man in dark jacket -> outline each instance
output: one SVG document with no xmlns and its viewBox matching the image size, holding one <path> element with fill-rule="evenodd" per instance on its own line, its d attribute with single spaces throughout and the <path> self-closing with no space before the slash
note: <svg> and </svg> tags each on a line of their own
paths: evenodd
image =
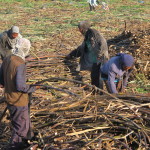
<svg viewBox="0 0 150 150">
<path fill-rule="evenodd" d="M 113 57 L 101 67 L 100 71 L 101 73 L 101 78 L 105 80 L 107 80 L 108 90 L 111 93 L 118 93 L 117 87 L 117 83 L 116 85 L 115 81 L 120 82 L 118 81 L 122 81 L 122 87 L 124 90 L 127 85 L 127 82 L 129 77 L 131 73 L 134 62 L 134 58 L 131 55 L 123 53 L 119 53 L 119 54 L 116 55 L 118 56 Z"/>
<path fill-rule="evenodd" d="M 22 37 L 19 32 L 19 27 L 15 26 L 11 26 L 13 27 L 11 29 L 0 34 L 0 53 L 2 61 L 5 57 L 6 57 L 12 54 L 15 49 L 15 48 L 17 44 L 18 39 L 20 39 Z"/>
<path fill-rule="evenodd" d="M 91 24 L 87 21 L 81 21 L 78 26 L 79 30 L 84 37 L 84 41 L 83 42 L 77 49 L 73 50 L 70 54 L 66 56 L 66 59 L 72 59 L 70 58 L 80 57 L 80 61 L 78 67 L 77 66 L 77 71 L 86 70 L 91 71 L 91 84 L 96 86 L 99 87 L 99 71 L 100 65 L 107 61 L 109 59 L 107 42 L 105 39 L 97 30 L 93 29 L 90 28 Z"/>
<path fill-rule="evenodd" d="M 14 54 L 4 58 L 0 71 L 0 84 L 3 85 L 4 89 L 4 95 L 6 100 L 8 111 L 9 109 L 12 126 L 12 133 L 9 150 L 21 150 L 23 145 L 23 139 L 27 140 L 28 138 L 28 132 L 31 126 L 31 123 L 29 118 L 28 109 L 28 102 L 29 104 L 28 98 L 28 94 L 34 92 L 36 88 L 26 84 L 26 71 L 25 58 L 28 54 L 30 47 L 30 41 L 26 39 L 22 38 L 18 40 L 18 49 L 15 50 Z"/>
</svg>

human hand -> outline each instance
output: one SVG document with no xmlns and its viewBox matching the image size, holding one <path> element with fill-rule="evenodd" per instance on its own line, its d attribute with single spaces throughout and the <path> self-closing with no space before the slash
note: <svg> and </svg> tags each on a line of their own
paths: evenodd
<svg viewBox="0 0 150 150">
<path fill-rule="evenodd" d="M 2 85 L 0 85 L 0 91 L 2 94 L 4 90 Z"/>
<path fill-rule="evenodd" d="M 4 88 L 3 85 L 0 84 L 0 88 Z"/>
<path fill-rule="evenodd" d="M 64 58 L 67 59 L 68 59 L 68 60 L 72 58 L 70 57 L 72 56 L 68 55 Z"/>
<path fill-rule="evenodd" d="M 40 86 L 36 86 L 35 85 L 36 89 L 40 89 L 42 87 Z"/>
<path fill-rule="evenodd" d="M 126 87 L 122 87 L 119 93 L 120 94 L 124 94 L 128 91 L 124 88 Z"/>
</svg>

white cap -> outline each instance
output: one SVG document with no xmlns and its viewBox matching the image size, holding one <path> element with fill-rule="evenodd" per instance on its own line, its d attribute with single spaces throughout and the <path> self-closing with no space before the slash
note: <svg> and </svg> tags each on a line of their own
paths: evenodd
<svg viewBox="0 0 150 150">
<path fill-rule="evenodd" d="M 11 30 L 13 34 L 14 33 L 19 33 L 19 27 L 17 26 L 12 26 Z"/>
</svg>

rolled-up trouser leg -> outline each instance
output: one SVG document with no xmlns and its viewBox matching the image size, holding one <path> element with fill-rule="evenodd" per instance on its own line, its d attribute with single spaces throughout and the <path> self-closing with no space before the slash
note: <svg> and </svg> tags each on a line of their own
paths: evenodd
<svg viewBox="0 0 150 150">
<path fill-rule="evenodd" d="M 16 147 L 16 149 L 20 146 L 22 142 L 22 138 L 26 139 L 30 124 L 31 124 L 29 120 L 28 107 L 28 106 L 19 107 L 19 106 L 8 105 L 8 110 L 9 108 L 10 115 L 12 126 L 12 134 L 10 144 Z"/>
</svg>

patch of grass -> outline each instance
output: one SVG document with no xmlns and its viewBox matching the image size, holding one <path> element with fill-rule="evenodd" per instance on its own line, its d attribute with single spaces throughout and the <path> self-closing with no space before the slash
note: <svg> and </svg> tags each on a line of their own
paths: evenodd
<svg viewBox="0 0 150 150">
<path fill-rule="evenodd" d="M 0 2 L 9 2 L 10 3 L 15 1 L 12 0 L 0 0 Z"/>
<path fill-rule="evenodd" d="M 19 2 L 24 2 L 29 0 L 0 0 L 0 2 L 10 3 Z"/>
<path fill-rule="evenodd" d="M 25 7 L 34 8 L 35 5 L 32 1 L 32 3 L 27 1 L 23 1 L 22 6 Z"/>
<path fill-rule="evenodd" d="M 41 41 L 45 39 L 43 36 L 37 35 L 38 36 L 33 35 L 35 36 L 30 36 L 30 38 L 29 39 L 33 42 L 41 40 L 39 41 Z"/>
<path fill-rule="evenodd" d="M 150 93 L 150 84 L 148 80 L 147 79 L 144 74 L 136 74 L 136 85 L 137 83 L 136 91 L 142 93 L 142 92 L 145 93 Z"/>
<path fill-rule="evenodd" d="M 147 90 L 147 89 L 139 87 L 140 88 L 138 88 L 135 90 L 139 93 L 149 93 Z"/>
</svg>

